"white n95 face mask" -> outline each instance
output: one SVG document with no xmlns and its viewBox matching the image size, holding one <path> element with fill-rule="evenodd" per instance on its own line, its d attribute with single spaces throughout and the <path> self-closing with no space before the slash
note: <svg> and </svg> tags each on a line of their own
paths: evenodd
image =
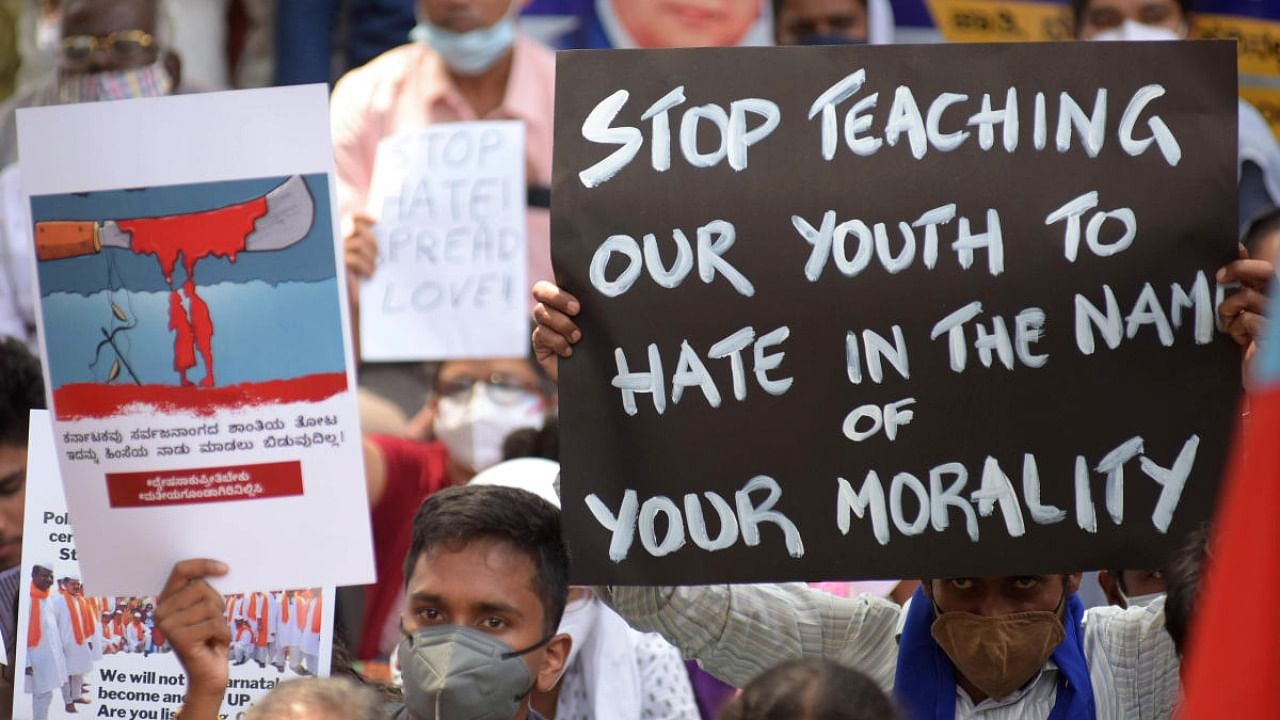
<svg viewBox="0 0 1280 720">
<path fill-rule="evenodd" d="M 504 440 L 514 431 L 529 428 L 540 430 L 545 422 L 542 398 L 536 393 L 525 391 L 514 402 L 502 404 L 495 402 L 489 383 L 476 382 L 470 393 L 460 398 L 443 397 L 439 400 L 434 433 L 457 462 L 477 472 L 487 469 L 501 461 Z"/>
<path fill-rule="evenodd" d="M 1184 39 L 1185 31 L 1179 33 L 1164 27 L 1149 25 L 1126 19 L 1120 26 L 1112 28 L 1096 33 L 1091 39 L 1097 41 L 1174 41 Z"/>
</svg>

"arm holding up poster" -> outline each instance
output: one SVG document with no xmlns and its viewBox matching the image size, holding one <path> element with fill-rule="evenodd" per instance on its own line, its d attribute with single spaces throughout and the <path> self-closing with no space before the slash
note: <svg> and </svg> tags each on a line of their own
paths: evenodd
<svg viewBox="0 0 1280 720">
<path fill-rule="evenodd" d="M 1276 279 L 1276 268 L 1272 263 L 1262 259 L 1250 259 L 1242 246 L 1241 257 L 1218 271 L 1217 278 L 1219 283 L 1240 283 L 1241 289 L 1222 303 L 1218 311 L 1220 324 L 1243 349 L 1246 363 L 1252 358 L 1266 323 L 1265 313 L 1268 306 L 1268 285 Z M 1247 371 L 1245 377 L 1247 382 L 1250 375 Z"/>
<path fill-rule="evenodd" d="M 81 584 L 77 541 L 57 476 L 57 461 L 48 412 L 34 411 L 31 419 L 22 568 L 23 585 L 19 592 L 16 667 L 27 670 L 26 682 L 15 694 L 11 715 L 18 720 L 73 718 L 87 713 L 103 717 L 170 717 L 181 705 L 193 719 L 232 717 L 245 710 L 282 681 L 299 677 L 328 675 L 332 641 L 332 588 L 243 593 L 224 597 L 212 588 L 208 579 L 225 576 L 230 569 L 220 562 L 201 560 L 179 561 L 158 595 L 103 596 L 91 585 Z M 231 623 L 252 638 L 238 661 L 230 662 Z M 112 546 L 108 550 L 128 556 L 128 546 Z M 66 696 L 74 698 L 69 709 L 63 705 Z"/>
<path fill-rule="evenodd" d="M 77 519 L 86 584 L 101 594 L 131 596 L 159 589 L 176 560 L 217 556 L 234 569 L 215 583 L 224 591 L 372 581 L 374 573 L 363 477 L 353 361 L 334 221 L 333 158 L 323 85 L 37 108 L 19 112 L 23 194 L 31 213 L 44 369 L 68 509 Z M 304 539 L 307 552 L 286 553 L 276 536 Z M 125 563 L 121 545 L 134 551 Z"/>
<path fill-rule="evenodd" d="M 225 697 L 229 672 L 230 627 L 224 615 L 226 602 L 204 579 L 210 576 L 224 576 L 228 570 L 224 564 L 213 560 L 196 559 L 177 562 L 157 601 L 156 614 L 157 624 L 168 638 L 188 678 L 188 690 L 180 714 L 193 719 L 216 718 Z"/>
<path fill-rule="evenodd" d="M 900 607 L 888 600 L 867 594 L 845 599 L 798 583 L 770 585 L 723 585 L 675 587 L 621 587 L 595 588 L 596 593 L 638 630 L 659 633 L 689 657 L 695 657 L 709 673 L 739 688 L 766 670 L 785 661 L 803 657 L 819 657 L 835 660 L 865 673 L 888 692 L 893 686 Z"/>
</svg>

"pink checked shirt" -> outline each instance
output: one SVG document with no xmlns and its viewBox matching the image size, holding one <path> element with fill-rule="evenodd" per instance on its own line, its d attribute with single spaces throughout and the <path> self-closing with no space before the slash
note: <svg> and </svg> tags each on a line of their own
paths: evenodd
<svg viewBox="0 0 1280 720">
<path fill-rule="evenodd" d="M 500 108 L 479 119 L 452 82 L 439 55 L 422 43 L 411 43 L 389 51 L 345 75 L 335 86 L 331 99 L 331 122 L 336 164 L 339 211 L 344 236 L 351 231 L 353 213 L 363 211 L 376 218 L 380 209 L 368 207 L 368 198 L 377 146 L 382 138 L 435 122 L 453 122 L 483 119 L 516 119 L 525 121 L 528 183 L 532 185 L 551 185 L 554 90 L 554 53 L 521 33 L 515 42 L 511 72 L 505 96 Z M 544 209 L 528 210 L 529 283 L 552 278 L 549 242 L 549 213 Z"/>
</svg>

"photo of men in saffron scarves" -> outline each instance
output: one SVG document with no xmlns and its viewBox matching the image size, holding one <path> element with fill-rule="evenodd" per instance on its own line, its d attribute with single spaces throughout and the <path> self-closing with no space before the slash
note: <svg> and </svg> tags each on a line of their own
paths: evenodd
<svg viewBox="0 0 1280 720">
<path fill-rule="evenodd" d="M 38 720 L 78 713 L 77 706 L 94 705 L 96 697 L 90 687 L 94 669 L 105 657 L 124 655 L 142 656 L 171 655 L 172 649 L 156 622 L 154 597 L 104 597 L 87 594 L 75 569 L 54 567 L 53 563 L 37 563 L 30 572 L 24 691 L 32 696 L 32 717 Z M 231 663 L 238 666 L 252 663 L 283 678 L 318 674 L 324 607 L 322 591 L 310 589 L 245 593 L 225 596 L 227 620 L 231 628 Z M 137 676 L 140 683 L 154 682 L 155 673 Z M 63 711 L 52 710 L 55 703 L 61 703 Z"/>
<path fill-rule="evenodd" d="M 32 221 L 55 416 L 60 419 L 113 417 L 124 412 L 190 412 L 206 415 L 214 410 L 286 402 L 322 400 L 346 389 L 346 383 L 328 182 L 324 174 L 316 174 L 32 197 Z"/>
</svg>

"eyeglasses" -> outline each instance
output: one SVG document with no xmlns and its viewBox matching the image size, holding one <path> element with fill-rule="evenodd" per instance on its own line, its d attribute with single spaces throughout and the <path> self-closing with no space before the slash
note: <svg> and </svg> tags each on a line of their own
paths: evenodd
<svg viewBox="0 0 1280 720">
<path fill-rule="evenodd" d="M 154 38 L 150 33 L 137 29 L 114 32 L 104 36 L 78 35 L 66 37 L 62 43 L 63 64 L 66 69 L 75 70 L 87 67 L 92 56 L 99 50 L 105 51 L 114 62 L 125 64 L 138 61 L 154 44 Z"/>
<path fill-rule="evenodd" d="M 513 405 L 537 392 L 536 388 L 514 375 L 503 373 L 494 373 L 485 378 L 467 376 L 459 377 L 440 384 L 438 390 L 440 396 L 454 400 L 461 400 L 469 398 L 477 385 L 483 384 L 491 400 L 500 405 Z"/>
</svg>

